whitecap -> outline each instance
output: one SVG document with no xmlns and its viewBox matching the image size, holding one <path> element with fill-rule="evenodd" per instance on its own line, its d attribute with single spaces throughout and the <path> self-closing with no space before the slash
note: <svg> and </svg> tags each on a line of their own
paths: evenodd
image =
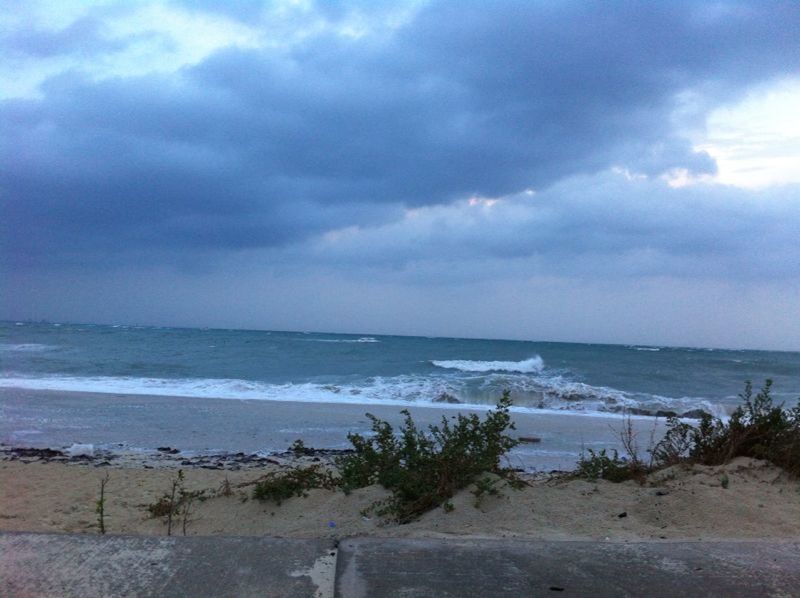
<svg viewBox="0 0 800 598">
<path fill-rule="evenodd" d="M 483 373 L 494 372 L 533 373 L 540 372 L 544 367 L 544 362 L 540 356 L 536 355 L 535 356 L 525 360 L 515 362 L 513 361 L 487 361 L 465 360 L 436 360 L 430 361 L 434 366 L 447 369 L 453 369 L 465 372 L 472 372 Z"/>
<path fill-rule="evenodd" d="M 380 343 L 381 341 L 372 337 L 363 337 L 356 339 L 295 339 L 304 342 L 311 342 L 334 343 Z"/>
<path fill-rule="evenodd" d="M 0 350 L 18 352 L 38 352 L 51 350 L 57 348 L 57 346 L 37 343 L 24 343 L 18 344 L 2 343 L 0 346 Z"/>
</svg>

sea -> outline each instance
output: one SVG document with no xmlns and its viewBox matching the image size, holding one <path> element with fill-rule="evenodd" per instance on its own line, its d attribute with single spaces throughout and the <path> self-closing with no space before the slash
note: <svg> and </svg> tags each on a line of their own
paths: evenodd
<svg viewBox="0 0 800 598">
<path fill-rule="evenodd" d="M 120 396 L 155 395 L 185 406 L 210 400 L 265 405 L 287 402 L 308 404 L 307 417 L 313 421 L 316 407 L 323 405 L 328 412 L 347 405 L 419 407 L 447 410 L 458 408 L 484 410 L 492 406 L 504 390 L 510 391 L 516 413 L 543 413 L 593 417 L 652 416 L 670 414 L 691 417 L 702 411 L 724 418 L 741 402 L 739 395 L 748 379 L 758 388 L 767 378 L 773 380 L 773 397 L 792 406 L 800 395 L 800 352 L 551 342 L 253 330 L 216 329 L 10 321 L 0 323 L 0 388 L 108 394 L 106 410 L 113 410 Z M 52 432 L 53 405 L 43 398 L 39 403 L 13 401 L 7 390 L 0 399 L 4 443 L 45 442 Z M 80 401 L 74 398 L 71 409 L 58 412 L 63 420 L 80 411 Z M 136 428 L 135 413 L 117 414 L 115 426 L 129 417 L 131 430 Z M 84 413 L 80 424 L 87 429 L 108 424 L 108 419 L 88 422 Z M 234 447 L 237 440 L 228 438 L 216 444 Z M 126 438 L 121 430 L 120 439 L 137 445 L 137 439 Z M 226 433 L 235 435 L 236 425 L 230 424 Z M 241 406 L 235 412 L 248 419 Z M 192 424 L 202 429 L 202 420 Z M 324 420 L 314 424 L 324 428 Z"/>
</svg>

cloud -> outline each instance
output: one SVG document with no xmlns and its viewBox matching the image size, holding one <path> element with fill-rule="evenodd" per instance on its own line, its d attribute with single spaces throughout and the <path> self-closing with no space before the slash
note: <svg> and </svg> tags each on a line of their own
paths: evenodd
<svg viewBox="0 0 800 598">
<path fill-rule="evenodd" d="M 88 273 L 146 263 L 190 272 L 244 256 L 253 257 L 247 268 L 334 269 L 344 277 L 366 275 L 385 280 L 398 276 L 417 285 L 514 276 L 655 277 L 751 280 L 768 276 L 796 278 L 798 259 L 791 231 L 797 229 L 796 187 L 749 192 L 707 184 L 672 190 L 657 177 L 678 168 L 692 175 L 715 173 L 716 163 L 683 136 L 686 96 L 692 96 L 692 122 L 757 85 L 798 73 L 800 13 L 792 3 L 549 3 L 509 2 L 491 10 L 482 2 L 434 2 L 396 10 L 311 4 L 285 18 L 272 44 L 270 18 L 282 5 L 185 3 L 181 11 L 223 12 L 258 32 L 256 47 L 232 44 L 174 72 L 141 71 L 100 76 L 76 62 L 41 85 L 39 97 L 10 98 L 0 103 L 0 246 L 6 271 L 81 269 Z M 5 41 L 31 59 L 62 54 L 97 57 L 119 49 L 106 11 L 91 11 L 62 29 L 44 29 L 32 21 Z M 501 198 L 493 206 L 469 198 Z M 611 174 L 614 166 L 632 175 Z"/>
<path fill-rule="evenodd" d="M 39 28 L 18 29 L 2 37 L 2 47 L 12 55 L 18 55 L 36 57 L 48 57 L 65 54 L 79 54 L 86 56 L 120 50 L 128 44 L 130 40 L 111 39 L 103 34 L 103 22 L 95 17 L 83 17 L 76 20 L 66 28 L 58 30 L 54 30 Z"/>
<path fill-rule="evenodd" d="M 730 280 L 796 279 L 800 274 L 800 250 L 793 241 L 800 226 L 800 185 L 757 191 L 708 184 L 674 188 L 661 179 L 631 178 L 625 173 L 609 171 L 595 175 L 574 177 L 560 182 L 539 193 L 525 193 L 496 199 L 474 198 L 444 206 L 426 207 L 408 211 L 402 220 L 375 227 L 351 227 L 325 234 L 303 258 L 357 270 L 389 272 L 396 279 L 398 272 L 415 285 L 478 279 L 563 275 L 591 279 L 671 276 L 676 278 Z"/>
</svg>

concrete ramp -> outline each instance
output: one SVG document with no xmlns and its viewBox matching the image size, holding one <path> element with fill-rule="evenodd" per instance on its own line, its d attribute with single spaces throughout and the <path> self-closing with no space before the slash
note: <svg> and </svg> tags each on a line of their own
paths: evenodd
<svg viewBox="0 0 800 598">
<path fill-rule="evenodd" d="M 0 597 L 28 597 L 173 596 L 288 597 L 331 596 L 333 591 L 335 560 L 334 542 L 329 540 L 291 540 L 270 538 L 206 537 L 149 537 L 8 533 L 0 535 Z"/>
<path fill-rule="evenodd" d="M 337 569 L 336 595 L 349 598 L 381 596 L 426 597 L 623 596 L 669 597 L 688 596 L 800 596 L 800 543 L 720 542 L 622 543 L 514 541 L 508 540 L 447 540 L 433 539 L 397 540 L 362 538 L 341 541 Z"/>
</svg>

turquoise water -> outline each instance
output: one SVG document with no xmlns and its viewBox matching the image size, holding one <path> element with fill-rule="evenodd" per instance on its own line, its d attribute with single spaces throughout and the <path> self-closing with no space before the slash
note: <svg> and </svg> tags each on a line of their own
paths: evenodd
<svg viewBox="0 0 800 598">
<path fill-rule="evenodd" d="M 446 394 L 465 404 L 491 405 L 505 388 L 511 390 L 516 409 L 595 413 L 619 412 L 632 408 L 644 413 L 668 410 L 680 413 L 700 408 L 723 416 L 737 404 L 745 379 L 758 385 L 766 378 L 774 379 L 776 399 L 791 401 L 800 396 L 800 353 L 761 351 L 388 336 L 262 331 L 8 322 L 0 323 L 0 386 L 29 388 L 234 399 L 305 401 L 331 403 L 439 404 L 434 401 Z"/>
</svg>

